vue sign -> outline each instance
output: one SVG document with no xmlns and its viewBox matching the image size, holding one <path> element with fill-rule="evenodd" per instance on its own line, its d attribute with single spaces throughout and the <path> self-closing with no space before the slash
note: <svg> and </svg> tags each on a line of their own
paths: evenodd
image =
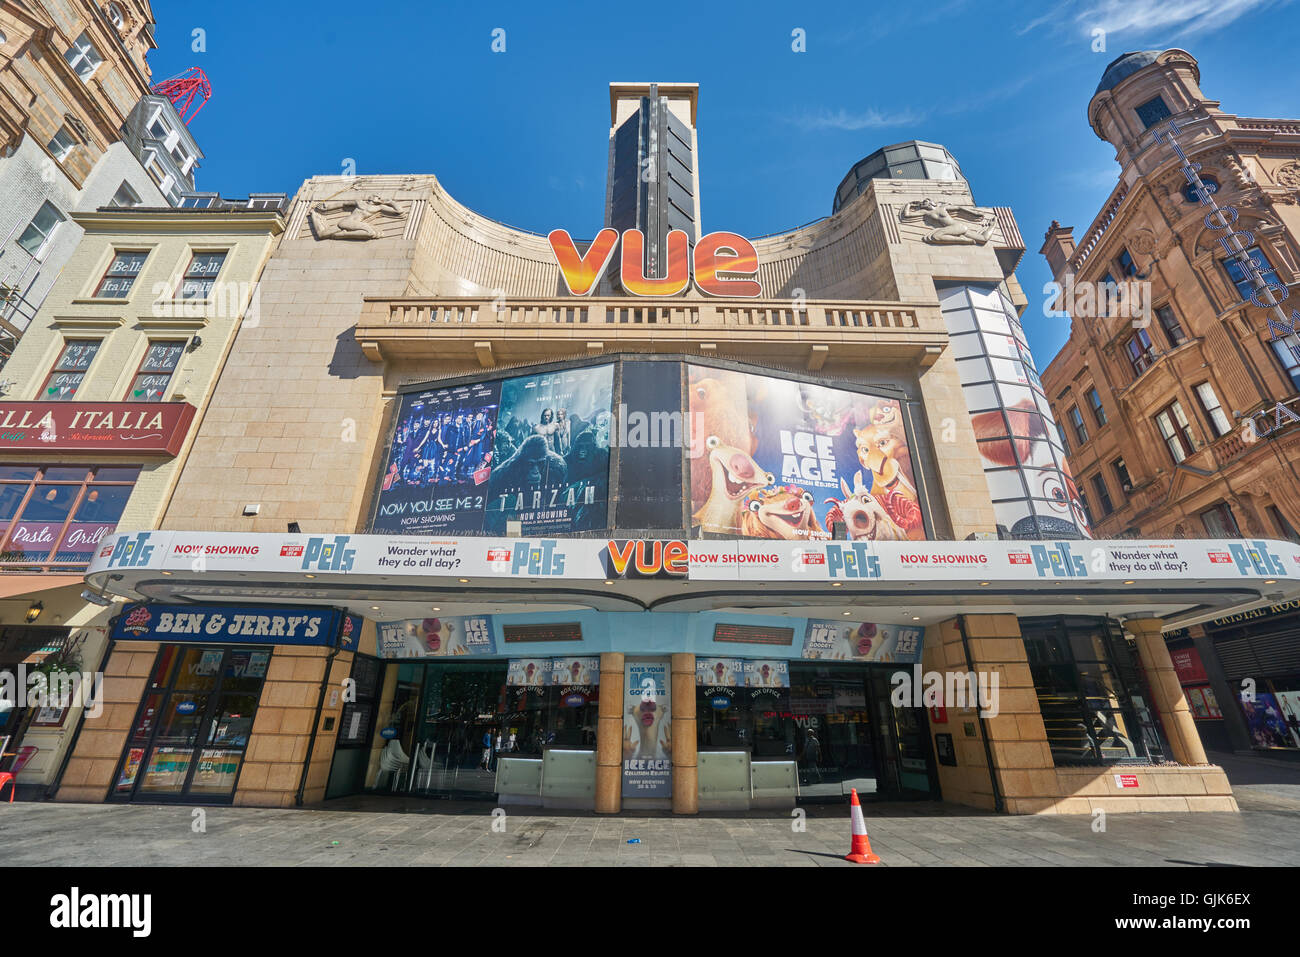
<svg viewBox="0 0 1300 957">
<path fill-rule="evenodd" d="M 752 243 L 735 233 L 714 232 L 703 237 L 695 244 L 693 270 L 696 287 L 706 295 L 734 298 L 755 298 L 761 295 L 761 287 L 757 279 L 757 253 Z M 661 297 L 681 294 L 689 286 L 692 270 L 689 236 L 682 230 L 671 230 L 667 237 L 667 275 L 663 278 L 645 277 L 644 234 L 638 229 L 629 229 L 622 233 L 620 275 L 623 287 L 632 295 Z M 584 256 L 579 254 L 569 233 L 562 229 L 552 230 L 548 239 L 559 263 L 564 281 L 571 294 L 577 296 L 589 295 L 605 272 L 620 238 L 617 230 L 607 227 L 600 231 Z"/>
</svg>

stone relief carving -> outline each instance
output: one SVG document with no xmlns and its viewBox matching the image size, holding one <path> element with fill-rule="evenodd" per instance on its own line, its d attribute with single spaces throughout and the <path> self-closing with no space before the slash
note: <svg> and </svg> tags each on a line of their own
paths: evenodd
<svg viewBox="0 0 1300 957">
<path fill-rule="evenodd" d="M 391 221 L 399 221 L 405 218 L 405 213 L 392 201 L 383 199 L 377 195 L 319 202 L 313 205 L 309 215 L 312 230 L 318 240 L 330 239 L 367 240 L 381 237 L 380 227 Z M 346 215 L 331 221 L 327 218 L 328 214 L 341 211 Z"/>
<path fill-rule="evenodd" d="M 1279 167 L 1273 176 L 1277 183 L 1293 191 L 1300 191 L 1300 161 L 1292 160 Z"/>
<path fill-rule="evenodd" d="M 1143 255 L 1151 255 L 1155 251 L 1157 243 L 1154 231 L 1147 227 L 1140 227 L 1133 232 L 1129 244 L 1132 250 Z"/>
<path fill-rule="evenodd" d="M 932 229 L 923 237 L 923 241 L 933 244 L 985 245 L 991 239 L 996 225 L 996 220 L 992 213 L 984 212 L 975 207 L 940 202 L 927 198 L 922 200 L 909 202 L 900 212 L 899 218 L 901 222 L 910 223 L 921 221 Z M 959 217 L 967 221 L 959 221 Z"/>
</svg>

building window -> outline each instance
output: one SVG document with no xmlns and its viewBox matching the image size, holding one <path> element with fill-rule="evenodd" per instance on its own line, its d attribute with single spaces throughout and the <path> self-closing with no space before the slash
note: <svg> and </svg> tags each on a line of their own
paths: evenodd
<svg viewBox="0 0 1300 957">
<path fill-rule="evenodd" d="M 1098 291 L 1098 301 L 1097 305 L 1099 314 L 1107 317 L 1111 315 L 1114 307 L 1119 303 L 1119 289 L 1118 284 L 1111 273 L 1107 272 L 1102 278 L 1100 287 Z"/>
<path fill-rule="evenodd" d="M 1122 248 L 1118 257 L 1117 262 L 1123 275 L 1131 277 L 1137 275 L 1138 270 L 1134 261 L 1130 253 L 1126 248 Z"/>
<path fill-rule="evenodd" d="M 1172 347 L 1176 347 L 1187 341 L 1187 337 L 1171 307 L 1166 304 L 1155 309 L 1156 316 L 1165 335 Z"/>
<path fill-rule="evenodd" d="M 1077 406 L 1071 406 L 1067 413 L 1078 443 L 1081 446 L 1088 441 L 1088 435 L 1081 415 Z"/>
<path fill-rule="evenodd" d="M 1105 619 L 1074 617 L 1020 618 L 1021 633 L 1053 759 L 1057 765 L 1091 765 L 1130 761 L 1147 761 L 1162 749 L 1157 735 L 1153 740 L 1144 729 L 1155 724 L 1139 699 L 1140 685 L 1132 655 L 1116 623 Z"/>
<path fill-rule="evenodd" d="M 123 181 L 110 201 L 109 206 L 120 208 L 130 208 L 142 205 L 142 200 L 138 193 L 132 188 L 128 182 Z"/>
<path fill-rule="evenodd" d="M 1068 454 L 1070 451 L 1070 446 L 1068 441 L 1066 432 L 1063 425 L 1059 420 L 1055 424 L 1063 450 Z"/>
<path fill-rule="evenodd" d="M 1145 129 L 1149 129 L 1172 115 L 1164 100 L 1161 96 L 1157 96 L 1136 107 L 1136 112 Z"/>
<path fill-rule="evenodd" d="M 1120 458 L 1111 463 L 1120 485 L 1122 491 L 1126 493 L 1132 489 L 1133 483 L 1123 458 Z"/>
<path fill-rule="evenodd" d="M 1221 406 L 1211 384 L 1207 382 L 1203 382 L 1194 387 L 1194 392 L 1207 419 L 1211 424 L 1215 438 L 1221 437 L 1232 430 L 1232 426 Z"/>
<path fill-rule="evenodd" d="M 1300 543 L 1300 535 L 1281 513 L 1275 505 L 1270 505 L 1266 507 L 1266 512 L 1273 522 L 1275 527 L 1279 530 L 1283 537 L 1294 543 Z"/>
<path fill-rule="evenodd" d="M 43 203 L 36 215 L 18 239 L 18 244 L 34 258 L 39 258 L 46 248 L 50 239 L 59 223 L 63 222 L 65 217 L 48 201 Z"/>
<path fill-rule="evenodd" d="M 1097 423 L 1098 427 L 1104 427 L 1107 423 L 1106 414 L 1099 395 L 1095 387 L 1087 389 L 1086 397 L 1092 410 L 1092 413 Z"/>
<path fill-rule="evenodd" d="M 1196 449 L 1189 423 L 1179 402 L 1175 401 L 1159 413 L 1155 418 L 1161 435 L 1175 463 L 1180 463 L 1193 453 Z"/>
<path fill-rule="evenodd" d="M 105 13 L 116 29 L 120 32 L 125 29 L 125 18 L 121 7 L 116 3 L 110 2 L 105 7 Z"/>
<path fill-rule="evenodd" d="M 1251 294 L 1255 288 L 1253 281 L 1241 264 L 1231 258 L 1220 260 L 1226 273 L 1237 288 L 1241 301 L 1248 301 Z M 1266 275 L 1275 272 L 1264 253 L 1257 247 L 1252 247 L 1246 252 L 1257 266 L 1259 271 Z"/>
<path fill-rule="evenodd" d="M 86 567 L 102 540 L 115 529 L 140 471 L 139 467 L 35 466 L 0 466 L 0 560 L 12 571 L 14 565 L 44 568 L 53 566 L 74 570 Z"/>
<path fill-rule="evenodd" d="M 1153 363 L 1156 357 L 1155 350 L 1146 329 L 1139 329 L 1125 341 L 1125 350 L 1136 377 L 1140 377 Z"/>
<path fill-rule="evenodd" d="M 1210 538 L 1240 538 L 1241 534 L 1230 507 L 1225 503 L 1220 503 L 1200 513 L 1200 517 Z"/>
<path fill-rule="evenodd" d="M 83 32 L 65 53 L 65 59 L 69 65 L 80 77 L 84 81 L 88 81 L 95 71 L 102 63 L 103 59 L 89 38 L 87 33 Z"/>
<path fill-rule="evenodd" d="M 69 340 L 56 362 L 38 398 L 42 401 L 67 401 L 73 399 L 83 380 L 101 344 L 101 340 Z"/>
<path fill-rule="evenodd" d="M 161 402 L 184 350 L 185 342 L 167 341 L 163 342 L 151 342 L 133 380 L 131 388 L 125 397 L 125 401 L 144 402 Z"/>
<path fill-rule="evenodd" d="M 1296 351 L 1293 352 L 1292 347 L 1287 340 L 1292 337 L 1285 337 L 1271 340 L 1271 345 L 1284 370 L 1290 378 L 1292 385 L 1295 389 L 1300 390 L 1300 360 L 1297 356 L 1297 352 L 1300 352 L 1300 338 L 1297 339 Z"/>
<path fill-rule="evenodd" d="M 1085 492 L 1081 488 L 1076 490 L 1079 500 L 1081 506 L 1087 521 L 1087 524 L 1091 527 L 1095 525 L 1095 519 Z"/>
<path fill-rule="evenodd" d="M 194 254 L 185 274 L 181 291 L 181 299 L 209 299 L 217 275 L 226 259 L 226 252 L 207 252 Z"/>
<path fill-rule="evenodd" d="M 155 115 L 149 125 L 148 130 L 152 137 L 160 141 L 165 141 L 171 132 L 168 126 L 162 122 L 160 115 Z"/>
<path fill-rule="evenodd" d="M 179 204 L 181 208 L 210 208 L 213 204 L 216 198 L 215 196 L 203 195 L 190 195 L 182 198 Z"/>
<path fill-rule="evenodd" d="M 1097 499 L 1103 517 L 1110 515 L 1114 510 L 1113 504 L 1108 492 L 1108 488 L 1101 474 L 1097 474 L 1091 478 L 1092 487 Z"/>
<path fill-rule="evenodd" d="M 1205 188 L 1207 193 L 1212 195 L 1218 192 L 1220 185 L 1217 179 L 1213 176 L 1201 175 L 1200 179 Z M 1196 185 L 1188 183 L 1181 192 L 1188 203 L 1199 203 L 1200 199 L 1196 191 Z"/>
<path fill-rule="evenodd" d="M 66 126 L 62 126 L 47 145 L 48 150 L 58 162 L 62 162 L 69 156 L 76 144 L 76 140 Z"/>
<path fill-rule="evenodd" d="M 135 280 L 142 268 L 148 253 L 141 251 L 115 251 L 112 261 L 94 294 L 95 298 L 127 298 Z"/>
</svg>

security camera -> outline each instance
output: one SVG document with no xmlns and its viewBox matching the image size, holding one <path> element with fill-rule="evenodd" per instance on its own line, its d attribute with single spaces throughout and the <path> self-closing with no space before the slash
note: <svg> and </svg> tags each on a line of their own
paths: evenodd
<svg viewBox="0 0 1300 957">
<path fill-rule="evenodd" d="M 89 589 L 84 589 L 79 596 L 84 600 L 98 606 L 105 607 L 111 606 L 114 603 L 109 599 Z"/>
</svg>

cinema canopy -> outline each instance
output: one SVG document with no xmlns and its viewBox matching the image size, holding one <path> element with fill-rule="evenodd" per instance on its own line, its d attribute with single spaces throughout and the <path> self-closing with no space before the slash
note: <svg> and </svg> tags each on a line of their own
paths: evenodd
<svg viewBox="0 0 1300 957">
<path fill-rule="evenodd" d="M 86 580 L 130 605 L 117 616 L 108 668 L 115 705 L 85 726 L 58 797 L 77 800 L 216 801 L 283 806 L 355 794 L 480 797 L 503 803 L 619 810 L 786 807 L 845 797 L 938 799 L 1015 813 L 1235 809 L 1224 773 L 1207 764 L 1160 630 L 1296 596 L 1300 560 L 1281 542 L 1094 541 L 1019 319 L 1027 303 L 1014 274 L 1025 248 L 1010 208 L 979 205 L 954 156 L 937 143 L 887 144 L 850 165 L 824 219 L 760 239 L 701 231 L 699 89 L 692 83 L 611 83 L 607 204 L 546 227 L 596 239 L 564 246 L 565 275 L 551 239 L 490 221 L 456 202 L 433 176 L 317 177 L 303 184 L 261 282 L 258 322 L 244 323 L 159 529 L 120 528 L 100 547 Z M 957 672 L 998 694 L 986 702 L 911 696 L 893 676 Z"/>
</svg>

